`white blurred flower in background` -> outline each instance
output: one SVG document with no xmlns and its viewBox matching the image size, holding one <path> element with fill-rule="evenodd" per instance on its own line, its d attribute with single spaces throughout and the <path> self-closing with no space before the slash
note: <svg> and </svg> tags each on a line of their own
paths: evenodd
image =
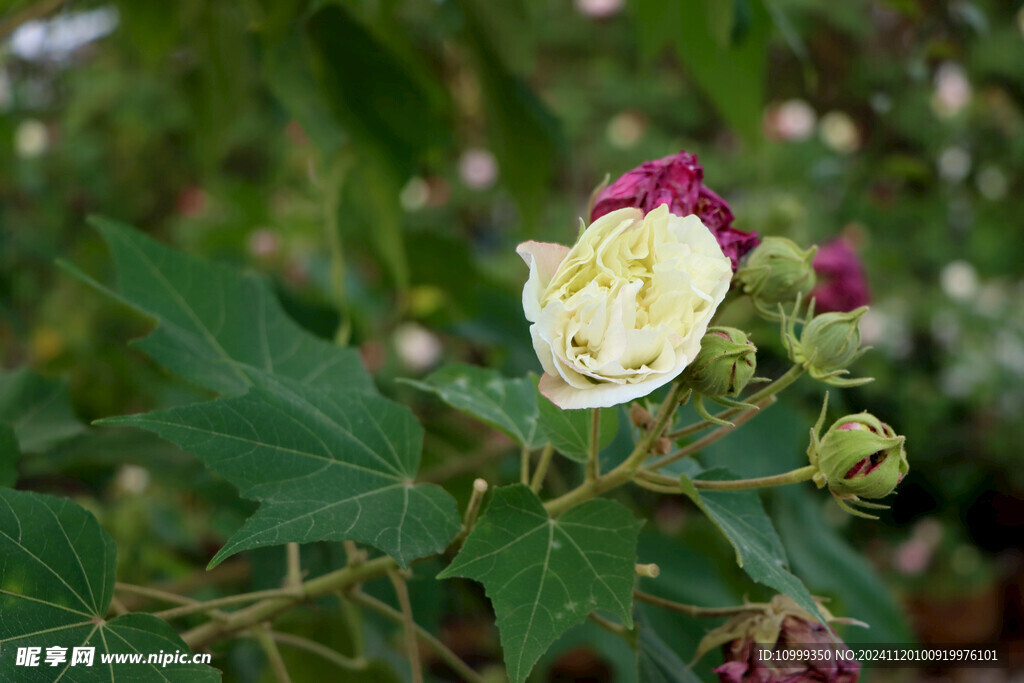
<svg viewBox="0 0 1024 683">
<path fill-rule="evenodd" d="M 464 184 L 470 188 L 480 190 L 488 188 L 496 182 L 498 175 L 498 164 L 493 154 L 489 150 L 476 148 L 465 151 L 461 156 L 459 162 L 459 175 Z"/>
<path fill-rule="evenodd" d="M 791 99 L 768 108 L 766 115 L 766 132 L 772 137 L 783 141 L 797 142 L 806 140 L 813 135 L 817 121 L 816 113 L 809 103 L 801 99 Z"/>
<path fill-rule="evenodd" d="M 625 3 L 625 0 L 575 0 L 575 6 L 580 13 L 591 18 L 606 18 L 614 15 L 621 11 Z"/>
<path fill-rule="evenodd" d="M 931 103 L 934 112 L 941 118 L 949 118 L 954 116 L 970 103 L 972 95 L 972 87 L 962 66 L 953 62 L 945 62 L 937 69 L 934 79 L 934 91 Z"/>
<path fill-rule="evenodd" d="M 437 364 L 441 357 L 442 351 L 442 344 L 437 335 L 424 327 L 414 322 L 405 322 L 396 327 L 393 336 L 393 341 L 398 355 L 405 366 L 416 372 L 423 372 L 430 369 Z"/>
<path fill-rule="evenodd" d="M 11 53 L 22 59 L 36 61 L 47 59 L 62 60 L 78 49 L 113 32 L 119 24 L 119 14 L 115 6 L 107 6 L 91 10 L 76 12 L 64 12 L 51 19 L 29 21 L 19 27 L 10 37 L 9 46 Z"/>
<path fill-rule="evenodd" d="M 45 124 L 35 119 L 26 119 L 19 124 L 15 131 L 14 147 L 17 155 L 23 159 L 33 159 L 39 157 L 47 151 L 50 145 L 50 137 L 49 132 Z"/>
<path fill-rule="evenodd" d="M 943 268 L 940 274 L 940 284 L 943 290 L 949 297 L 959 301 L 968 301 L 976 296 L 978 289 L 978 280 L 977 273 L 973 265 L 966 261 L 958 260 L 949 263 Z"/>
<path fill-rule="evenodd" d="M 962 182 L 970 172 L 972 160 L 969 152 L 962 147 L 956 146 L 952 146 L 943 150 L 938 159 L 938 167 L 940 176 L 945 180 L 952 183 Z"/>
<path fill-rule="evenodd" d="M 841 111 L 830 111 L 822 117 L 819 126 L 819 134 L 822 141 L 832 150 L 841 154 L 848 154 L 857 150 L 860 146 L 860 135 L 855 123 L 849 115 Z"/>
</svg>

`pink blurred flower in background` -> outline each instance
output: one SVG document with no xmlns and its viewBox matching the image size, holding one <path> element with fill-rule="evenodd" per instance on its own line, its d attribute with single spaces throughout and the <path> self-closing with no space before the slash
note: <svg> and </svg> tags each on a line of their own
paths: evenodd
<svg viewBox="0 0 1024 683">
<path fill-rule="evenodd" d="M 817 276 L 817 284 L 810 294 L 816 301 L 815 309 L 818 313 L 851 311 L 869 303 L 870 295 L 867 280 L 862 263 L 849 241 L 842 237 L 838 237 L 820 246 L 813 260 L 813 266 Z"/>
<path fill-rule="evenodd" d="M 626 173 L 598 194 L 590 218 L 591 222 L 612 211 L 628 207 L 638 208 L 646 213 L 663 204 L 668 205 L 670 213 L 681 216 L 696 214 L 715 236 L 724 254 L 731 259 L 733 271 L 737 270 L 739 260 L 751 249 L 761 243 L 757 235 L 732 228 L 733 214 L 727 203 L 715 193 L 703 185 L 703 169 L 695 155 L 682 151 L 677 154 L 653 161 L 646 162 Z"/>
</svg>

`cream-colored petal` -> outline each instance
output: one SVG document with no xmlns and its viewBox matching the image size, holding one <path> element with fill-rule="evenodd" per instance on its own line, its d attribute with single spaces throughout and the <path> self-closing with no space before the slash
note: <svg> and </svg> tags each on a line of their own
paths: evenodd
<svg viewBox="0 0 1024 683">
<path fill-rule="evenodd" d="M 516 250 L 530 269 L 530 274 L 523 292 L 523 306 L 527 319 L 531 322 L 536 322 L 541 308 L 541 298 L 561 263 L 570 250 L 567 246 L 558 244 L 532 241 L 520 243 Z"/>
</svg>

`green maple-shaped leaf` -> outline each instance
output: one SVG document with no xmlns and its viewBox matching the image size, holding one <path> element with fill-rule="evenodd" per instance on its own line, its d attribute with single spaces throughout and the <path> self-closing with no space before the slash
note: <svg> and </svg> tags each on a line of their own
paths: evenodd
<svg viewBox="0 0 1024 683">
<path fill-rule="evenodd" d="M 587 501 L 552 520 L 536 495 L 526 486 L 520 484 L 496 489 L 485 514 L 477 523 L 458 556 L 437 578 L 464 577 L 482 582 L 496 613 L 507 670 L 513 683 L 522 683 L 538 659 L 559 636 L 585 619 L 593 610 L 602 609 L 619 616 L 627 626 L 632 624 L 631 610 L 635 571 L 637 537 L 641 525 L 626 508 L 613 501 L 601 499 Z"/>
<path fill-rule="evenodd" d="M 412 560 L 442 551 L 461 526 L 454 498 L 437 485 L 412 483 L 419 466 L 423 431 L 410 411 L 388 400 L 358 392 L 327 392 L 266 376 L 258 377 L 259 385 L 241 396 L 133 416 L 109 418 L 103 424 L 131 425 L 150 430 L 198 456 L 207 466 L 238 487 L 244 496 L 263 502 L 260 508 L 214 557 L 211 566 L 242 550 L 291 542 L 304 543 L 325 540 L 355 540 L 381 549 L 405 567 Z"/>
<path fill-rule="evenodd" d="M 335 346 L 304 331 L 285 313 L 264 280 L 169 249 L 134 230 L 112 221 L 97 218 L 91 221 L 107 241 L 116 264 L 119 293 L 111 294 L 136 310 L 155 318 L 160 325 L 137 345 L 161 365 L 199 385 L 225 395 L 242 393 L 253 384 L 254 371 L 261 371 L 332 391 L 374 391 L 372 382 L 354 350 Z M 65 264 L 73 273 L 90 282 L 89 278 Z"/>
<path fill-rule="evenodd" d="M 220 680 L 220 672 L 206 665 L 101 664 L 102 653 L 142 654 L 188 652 L 187 646 L 164 621 L 150 615 L 136 614 L 106 619 L 114 590 L 116 555 L 114 543 L 90 513 L 65 499 L 33 493 L 0 489 L 0 680 L 33 683 L 50 683 L 57 680 L 79 683 L 109 681 L 206 683 Z M 41 647 L 39 667 L 17 666 L 16 653 L 19 647 Z M 94 665 L 71 665 L 74 647 L 95 647 Z M 46 648 L 66 647 L 66 661 L 53 667 L 45 664 Z"/>
<path fill-rule="evenodd" d="M 503 376 L 495 370 L 463 364 L 450 364 L 436 371 L 421 381 L 404 379 L 400 381 L 422 390 L 434 393 L 451 406 L 468 413 L 505 433 L 522 446 L 532 449 L 544 445 L 544 437 L 538 429 L 537 393 L 533 380 L 529 378 L 510 379 Z"/>
<path fill-rule="evenodd" d="M 726 491 L 698 490 L 687 475 L 681 475 L 680 482 L 682 490 L 720 529 L 735 549 L 737 562 L 753 580 L 791 597 L 804 609 L 823 622 L 822 617 L 810 593 L 802 581 L 789 571 L 783 545 L 756 491 Z M 719 479 L 735 479 L 727 470 L 717 469 L 704 472 L 700 478 Z"/>
</svg>

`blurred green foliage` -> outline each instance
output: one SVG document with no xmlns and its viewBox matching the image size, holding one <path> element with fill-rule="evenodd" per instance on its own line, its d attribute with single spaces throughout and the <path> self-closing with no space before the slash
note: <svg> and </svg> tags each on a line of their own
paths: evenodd
<svg viewBox="0 0 1024 683">
<path fill-rule="evenodd" d="M 835 593 L 847 614 L 871 618 L 894 639 L 907 633 L 877 581 L 836 532 L 852 537 L 907 595 L 930 595 L 962 580 L 991 585 L 999 578 L 997 553 L 1017 548 L 1024 519 L 1020 438 L 1024 425 L 1024 244 L 1024 11 L 1020 2 L 897 0 L 762 0 L 659 2 L 420 0 L 177 2 L 5 2 L 0 49 L 0 342 L 5 370 L 27 365 L 48 377 L 68 377 L 75 414 L 85 420 L 206 399 L 204 391 L 171 376 L 124 343 L 152 327 L 54 267 L 63 258 L 108 284 L 113 265 L 85 216 L 97 213 L 130 223 L 182 250 L 237 264 L 270 277 L 290 317 L 319 336 L 357 345 L 384 392 L 413 404 L 427 427 L 424 463 L 448 476 L 458 497 L 476 472 L 516 473 L 508 445 L 392 380 L 425 375 L 446 359 L 488 364 L 513 377 L 537 368 L 518 298 L 526 271 L 512 250 L 524 238 L 571 242 L 593 186 L 646 160 L 686 149 L 700 155 L 707 185 L 731 202 L 739 228 L 813 244 L 841 234 L 857 246 L 869 274 L 874 302 L 861 333 L 875 348 L 853 371 L 877 381 L 842 394 L 849 412 L 868 408 L 906 434 L 912 467 L 885 525 L 835 520 L 815 550 L 798 535 L 801 517 L 822 512 L 817 499 L 779 494 L 769 501 L 795 570 L 814 591 Z M 202 566 L 252 509 L 230 487 L 174 448 L 147 435 L 92 429 L 34 450 L 21 443 L 20 487 L 71 495 L 97 513 L 117 541 L 127 581 L 175 580 Z M 704 590 L 671 575 L 658 585 L 678 600 L 741 598 L 747 585 L 726 570 Z M 775 437 L 743 474 L 770 474 L 790 465 L 804 445 Z M 773 331 L 743 311 L 727 323 L 753 330 L 765 372 L 781 367 Z M 926 514 L 947 530 L 917 564 L 900 560 Z M 694 523 L 682 531 L 656 516 L 659 530 L 730 559 L 730 550 Z M 700 632 L 673 636 L 667 617 L 645 609 L 666 642 L 688 658 Z M 434 611 L 468 618 L 483 597 L 444 593 Z M 17 416 L 4 403 L 0 448 L 4 459 L 18 447 Z M 226 657 L 230 674 L 244 679 L 258 655 L 239 644 Z M 690 547 L 662 548 L 641 538 L 641 560 L 669 564 Z M 815 413 L 819 390 L 799 383 L 792 409 L 804 420 Z M 704 462 L 725 467 L 752 450 L 727 441 Z M 485 660 L 495 653 L 491 630 L 464 645 Z M 844 584 L 821 560 L 821 546 L 856 577 Z M 768 435 L 786 433 L 788 417 L 765 418 Z M 456 461 L 465 451 L 479 453 L 471 471 Z M 251 581 L 266 580 L 255 562 Z"/>
</svg>

